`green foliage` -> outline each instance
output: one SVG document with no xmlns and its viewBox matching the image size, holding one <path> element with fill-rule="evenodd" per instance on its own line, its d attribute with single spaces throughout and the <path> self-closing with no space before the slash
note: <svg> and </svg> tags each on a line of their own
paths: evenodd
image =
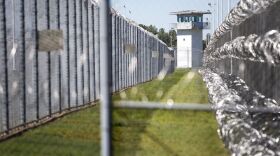
<svg viewBox="0 0 280 156">
<path fill-rule="evenodd" d="M 165 31 L 162 27 L 160 30 L 159 28 L 158 38 L 168 45 L 169 47 L 170 45 L 170 39 L 171 41 L 169 34 L 165 32 Z"/>
<path fill-rule="evenodd" d="M 176 47 L 177 45 L 177 34 L 175 30 L 171 30 L 168 32 L 164 32 L 166 31 L 162 28 L 160 28 L 159 31 L 157 27 L 152 25 L 148 26 L 141 24 L 139 24 L 139 26 L 148 31 L 154 34 L 155 35 L 157 35 L 160 40 L 161 40 L 170 47 Z"/>
<path fill-rule="evenodd" d="M 152 25 L 148 26 L 141 24 L 139 24 L 139 26 L 148 31 L 154 34 L 155 35 L 159 34 L 158 33 L 158 29 L 156 28 L 157 27 Z"/>
<path fill-rule="evenodd" d="M 177 45 L 177 32 L 174 30 L 170 30 L 169 33 L 170 38 L 171 42 L 170 41 L 171 45 L 168 46 L 172 47 L 176 47 Z"/>
<path fill-rule="evenodd" d="M 151 25 L 148 27 L 148 31 L 154 34 L 155 35 L 159 34 L 158 33 L 158 30 L 155 26 Z"/>
</svg>

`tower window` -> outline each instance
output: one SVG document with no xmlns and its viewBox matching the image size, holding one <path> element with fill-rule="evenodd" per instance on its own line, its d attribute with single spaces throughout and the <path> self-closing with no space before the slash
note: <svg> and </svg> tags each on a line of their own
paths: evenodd
<svg viewBox="0 0 280 156">
<path fill-rule="evenodd" d="M 184 22 L 184 17 L 181 17 L 181 22 Z"/>
<path fill-rule="evenodd" d="M 187 17 L 186 15 L 186 22 L 190 22 L 189 19 L 188 15 Z"/>
</svg>

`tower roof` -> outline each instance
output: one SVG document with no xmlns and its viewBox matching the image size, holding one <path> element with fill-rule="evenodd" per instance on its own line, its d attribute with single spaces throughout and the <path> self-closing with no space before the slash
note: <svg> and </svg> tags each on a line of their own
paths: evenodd
<svg viewBox="0 0 280 156">
<path fill-rule="evenodd" d="M 183 10 L 185 11 L 171 12 L 170 15 L 192 15 L 197 14 L 195 15 L 200 14 L 200 15 L 207 14 L 211 14 L 211 12 L 209 11 L 203 11 L 189 10 Z"/>
</svg>

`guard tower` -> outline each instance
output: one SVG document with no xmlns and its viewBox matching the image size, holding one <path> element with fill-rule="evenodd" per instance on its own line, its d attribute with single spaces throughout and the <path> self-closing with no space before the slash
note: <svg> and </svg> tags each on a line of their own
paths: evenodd
<svg viewBox="0 0 280 156">
<path fill-rule="evenodd" d="M 177 22 L 176 24 L 172 24 L 172 27 L 177 30 L 177 67 L 180 68 L 185 68 L 200 67 L 202 66 L 203 52 L 203 32 L 202 34 L 203 29 L 207 29 L 211 28 L 209 22 L 203 22 L 203 15 L 206 14 L 211 14 L 211 12 L 204 12 L 198 11 L 188 10 L 186 11 L 172 12 L 169 14 L 178 16 L 177 17 Z"/>
</svg>

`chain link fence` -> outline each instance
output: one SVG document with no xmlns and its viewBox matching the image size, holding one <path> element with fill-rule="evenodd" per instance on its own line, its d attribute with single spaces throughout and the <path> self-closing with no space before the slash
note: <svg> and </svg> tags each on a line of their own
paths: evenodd
<svg viewBox="0 0 280 156">
<path fill-rule="evenodd" d="M 0 0 L 0 118 L 0 139 L 51 120 L 64 114 L 88 106 L 93 102 L 100 99 L 100 21 L 99 8 L 98 4 L 90 0 L 24 0 L 20 1 L 16 0 Z M 112 10 L 112 21 L 113 25 L 112 30 L 112 74 L 113 84 L 112 89 L 114 93 L 143 82 L 149 81 L 158 76 L 159 73 L 167 74 L 173 72 L 175 67 L 174 56 L 165 44 L 156 37 L 142 29 L 135 23 L 129 20 Z"/>
<path fill-rule="evenodd" d="M 205 68 L 201 72 L 209 90 L 211 103 L 216 107 L 225 107 L 216 112 L 216 116 L 219 126 L 219 134 L 227 147 L 233 155 L 279 155 L 279 135 L 278 131 L 280 118 L 279 113 L 279 85 L 278 81 L 279 77 L 279 45 L 280 41 L 279 24 L 279 8 L 280 4 L 279 0 L 241 0 L 235 8 L 230 13 L 222 24 L 215 32 L 205 52 L 204 61 Z M 229 106 L 232 106 L 240 111 L 224 108 Z"/>
<path fill-rule="evenodd" d="M 278 70 L 279 72 L 279 53 L 278 55 L 279 47 L 279 21 L 278 19 L 280 2 L 276 0 L 272 2 L 264 1 L 259 3 L 264 3 L 268 6 L 256 6 L 252 9 L 263 8 L 255 14 L 245 16 L 243 22 L 238 25 L 232 27 L 232 30 L 224 32 L 222 36 L 208 48 L 215 47 L 213 52 L 210 48 L 206 53 L 205 58 L 212 59 L 209 62 L 209 66 L 219 71 L 237 76 L 244 80 L 249 87 L 265 95 L 266 97 L 275 99 L 278 103 L 280 102 L 279 95 L 279 85 L 276 83 L 279 77 Z M 248 4 L 248 6 L 255 6 L 252 4 Z M 233 10 L 231 14 L 235 13 Z"/>
</svg>

